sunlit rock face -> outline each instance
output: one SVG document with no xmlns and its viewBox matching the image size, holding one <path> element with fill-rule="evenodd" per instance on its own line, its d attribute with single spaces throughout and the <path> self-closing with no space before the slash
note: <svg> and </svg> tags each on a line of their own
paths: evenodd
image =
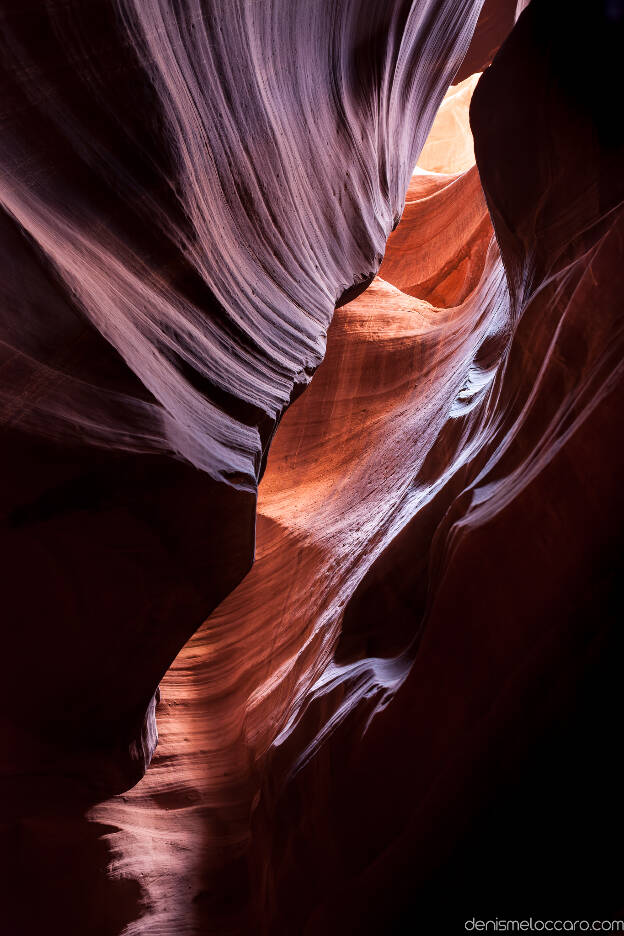
<svg viewBox="0 0 624 936">
<path fill-rule="evenodd" d="M 503 349 L 508 307 L 503 268 L 489 227 L 482 244 L 480 285 L 460 306 L 434 307 L 378 277 L 360 298 L 336 310 L 329 332 L 326 356 L 308 389 L 286 413 L 274 438 L 259 493 L 256 557 L 253 569 L 186 646 L 163 681 L 159 713 L 160 745 L 150 772 L 136 790 L 97 809 L 93 818 L 122 830 L 113 841 L 119 867 L 133 866 L 146 883 L 151 925 L 173 933 L 184 927 L 221 932 L 234 925 L 253 932 L 261 925 L 273 926 L 267 910 L 256 905 L 275 870 L 264 864 L 270 852 L 263 843 L 252 873 L 270 876 L 268 881 L 249 881 L 251 817 L 258 810 L 262 776 L 272 751 L 287 751 L 303 764 L 316 757 L 351 710 L 366 720 L 392 696 L 410 670 L 409 657 L 381 658 L 411 643 L 414 628 L 401 609 L 373 633 L 370 621 L 358 620 L 356 635 L 345 628 L 345 615 L 361 580 L 411 520 L 455 471 L 448 445 L 463 447 L 461 413 L 470 411 L 489 385 L 488 371 L 478 380 L 475 361 L 484 345 Z M 443 213 L 447 186 L 462 179 L 456 170 L 459 148 L 470 150 L 469 94 L 451 90 L 444 101 L 422 155 L 424 160 L 453 123 L 448 172 L 417 169 L 408 192 L 421 177 L 430 183 L 426 203 Z M 457 412 L 435 467 L 428 468 L 431 450 L 449 418 L 449 409 Z M 389 242 L 381 274 L 402 248 L 403 220 Z M 418 281 L 430 273 L 430 259 L 414 251 L 410 269 Z M 487 215 L 479 186 L 470 191 L 476 204 L 465 209 Z M 306 710 L 320 706 L 302 743 L 300 733 Z M 314 890 L 301 885 L 296 898 L 303 911 Z M 153 846 L 154 821 L 164 830 L 160 845 Z M 406 215 L 420 204 L 408 196 Z M 477 178 L 473 161 L 463 174 Z M 197 900 L 189 908 L 189 887 Z"/>
<path fill-rule="evenodd" d="M 613 601 L 621 568 L 622 130 L 606 103 L 615 87 L 622 18 L 616 5 L 588 4 L 585 17 L 566 22 L 564 4 L 534 0 L 483 77 L 495 44 L 491 24 L 514 26 L 518 4 L 232 5 L 226 10 L 124 6 L 109 41 L 124 36 L 134 75 L 144 76 L 146 111 L 132 112 L 126 99 L 110 112 L 161 181 L 145 183 L 123 207 L 99 203 L 106 225 L 78 225 L 90 188 L 51 211 L 36 186 L 58 177 L 68 153 L 15 162 L 13 196 L 40 208 L 12 218 L 11 258 L 32 250 L 24 320 L 34 323 L 41 296 L 57 296 L 60 319 L 80 323 L 77 357 L 51 358 L 82 390 L 52 412 L 53 386 L 25 398 L 26 426 L 14 430 L 12 491 L 45 481 L 57 452 L 62 491 L 72 491 L 74 522 L 66 519 L 66 503 L 43 493 L 34 507 L 10 506 L 27 547 L 56 557 L 37 595 L 63 636 L 63 653 L 37 623 L 28 630 L 37 667 L 60 673 L 58 694 L 79 684 L 81 700 L 98 695 L 102 723 L 117 744 L 125 731 L 137 774 L 155 743 L 151 720 L 139 718 L 204 602 L 205 613 L 224 598 L 178 655 L 161 682 L 159 742 L 151 767 L 137 787 L 85 810 L 82 798 L 45 808 L 27 791 L 22 822 L 8 826 L 19 858 L 8 879 L 44 895 L 42 902 L 23 900 L 15 918 L 25 932 L 148 934 L 444 932 L 471 917 L 616 916 L 621 902 L 618 868 L 604 848 L 606 822 L 615 841 L 623 831 L 619 789 L 607 752 L 615 745 L 620 710 L 616 682 L 622 658 Z M 73 580 L 89 575 L 95 548 L 105 601 L 100 594 L 88 636 L 71 635 Z M 75 478 L 114 478 L 94 504 L 75 500 Z M 142 413 L 134 446 L 118 443 L 128 412 Z M 57 218 L 55 235 L 43 245 L 41 212 Z M 34 324 L 30 359 L 50 350 Z M 79 704 L 75 722 L 88 732 L 94 710 Z M 108 87 L 89 60 L 89 92 Z M 71 588 L 63 583 L 63 548 L 73 557 Z M 66 745 L 85 774 L 85 742 Z M 96 239 L 107 263 L 96 262 L 82 240 Z M 28 708 L 35 763 L 41 736 Z M 350 302 L 353 286 L 375 274 L 370 287 Z M 80 290 L 61 262 L 80 264 Z M 235 588 L 251 559 L 256 496 L 255 565 Z M 108 623 L 99 659 L 93 633 Z M 578 76 L 579 63 L 591 59 L 591 75 Z"/>
<path fill-rule="evenodd" d="M 253 560 L 256 488 L 279 416 L 320 364 L 335 303 L 360 291 L 375 273 L 402 208 L 411 171 L 446 89 L 465 54 L 481 7 L 478 0 L 430 3 L 347 2 L 189 3 L 28 0 L 5 5 L 2 16 L 3 133 L 0 142 L 3 292 L 1 398 L 5 458 L 0 539 L 6 582 L 3 595 L 11 669 L 5 691 L 20 702 L 9 715 L 12 743 L 3 753 L 3 773 L 11 776 L 16 762 L 28 776 L 68 775 L 110 792 L 136 783 L 149 759 L 155 736 L 150 704 L 160 679 L 185 640 L 247 572 Z"/>
<path fill-rule="evenodd" d="M 617 11 L 587 7 L 586 17 L 566 25 L 563 4 L 532 3 L 475 90 L 471 112 L 478 168 L 506 274 L 502 293 L 497 290 L 500 259 L 492 247 L 476 290 L 445 314 L 459 317 L 441 343 L 435 364 L 416 394 L 424 411 L 441 374 L 458 383 L 437 412 L 442 414 L 421 468 L 414 460 L 401 504 L 406 522 L 379 553 L 345 606 L 333 659 L 268 751 L 261 790 L 252 821 L 252 852 L 262 907 L 274 932 L 370 932 L 416 925 L 437 933 L 471 918 L 522 916 L 529 905 L 545 918 L 565 905 L 578 916 L 618 915 L 622 890 L 606 838 L 623 824 L 620 796 L 609 762 L 622 710 L 613 681 L 623 658 L 618 610 L 621 572 L 622 450 L 612 448 L 621 418 L 622 360 L 622 129 L 606 105 L 622 40 L 622 18 Z M 420 277 L 403 274 L 410 243 L 399 228 L 389 243 L 385 268 L 422 295 Z M 589 48 L 603 53 L 586 86 L 576 67 Z M 389 491 L 396 442 L 377 473 L 379 489 Z M 472 316 L 472 329 L 460 356 L 454 358 L 462 316 Z M 445 191 L 416 177 L 426 197 Z M 411 439 L 399 461 L 406 466 L 415 449 Z M 421 208 L 407 204 L 406 221 Z M 384 527 L 379 508 L 369 515 Z"/>
<path fill-rule="evenodd" d="M 604 862 L 589 870 L 581 852 L 601 840 L 591 821 L 568 822 L 571 805 L 600 787 L 609 803 L 597 815 L 614 817 L 614 783 L 583 763 L 613 733 L 613 693 L 600 688 L 618 648 L 611 606 L 620 507 L 618 455 L 610 450 L 617 420 L 622 336 L 617 324 L 619 191 L 614 164 L 621 154 L 596 142 L 592 114 L 582 118 L 558 90 L 552 61 L 533 40 L 553 25 L 539 8 L 526 16 L 477 90 L 472 112 L 478 162 L 475 167 L 467 113 L 476 78 L 449 89 L 409 184 L 402 222 L 390 238 L 379 276 L 362 296 L 335 312 L 324 361 L 306 392 L 287 411 L 274 438 L 259 494 L 256 562 L 252 571 L 185 648 L 162 683 L 161 746 L 149 775 L 128 797 L 99 806 L 92 817 L 115 827 L 113 868 L 144 882 L 148 919 L 135 925 L 164 931 L 375 932 L 409 921 L 436 928 L 491 909 L 490 879 L 520 915 L 528 895 L 543 910 L 566 898 L 580 911 L 605 905 L 616 911 L 617 881 Z M 574 141 L 583 175 L 576 212 L 563 194 L 578 183 L 562 152 Z M 535 841 L 550 821 L 556 831 L 546 860 L 534 854 Z M 560 189 L 550 182 L 554 162 L 543 140 L 560 140 Z M 531 102 L 550 89 L 552 102 L 535 126 Z M 571 750 L 580 761 L 576 779 L 567 776 Z M 571 718 L 572 741 L 560 737 L 564 719 Z M 583 197 L 594 185 L 602 186 L 602 201 Z M 547 869 L 553 853 L 563 870 L 560 876 Z M 512 845 L 496 840 L 507 829 Z"/>
</svg>

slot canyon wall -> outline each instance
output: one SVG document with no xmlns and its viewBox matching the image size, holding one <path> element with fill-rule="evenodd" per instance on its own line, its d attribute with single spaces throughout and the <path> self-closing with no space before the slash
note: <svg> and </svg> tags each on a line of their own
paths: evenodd
<svg viewBox="0 0 624 936">
<path fill-rule="evenodd" d="M 624 4 L 611 0 L 568 5 L 559 0 L 220 2 L 5 0 L 2 12 L 2 365 L 3 511 L 1 528 L 5 704 L 2 709 L 3 901 L 8 932 L 151 936 L 177 934 L 452 932 L 473 917 L 623 917 L 619 843 L 624 829 L 618 774 L 621 663 L 621 417 L 624 271 L 623 160 L 619 65 L 624 47 Z"/>
</svg>

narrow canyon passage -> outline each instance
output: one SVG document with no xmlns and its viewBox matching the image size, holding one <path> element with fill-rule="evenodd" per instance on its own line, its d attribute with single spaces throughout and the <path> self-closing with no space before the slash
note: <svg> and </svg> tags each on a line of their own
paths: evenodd
<svg viewBox="0 0 624 936">
<path fill-rule="evenodd" d="M 258 803 L 265 755 L 271 744 L 287 745 L 290 732 L 314 698 L 324 698 L 322 724 L 295 758 L 306 761 L 336 723 L 361 710 L 368 719 L 402 683 L 412 663 L 414 633 L 402 630 L 400 617 L 384 626 L 381 653 L 355 653 L 355 663 L 333 663 L 344 610 L 367 571 L 410 520 L 427 508 L 479 443 L 479 431 L 466 435 L 466 416 L 483 398 L 494 378 L 504 343 L 485 369 L 477 363 L 481 347 L 504 332 L 508 314 L 503 274 L 474 164 L 467 113 L 477 75 L 447 93 L 424 149 L 420 164 L 435 164 L 435 172 L 417 166 L 408 194 L 404 217 L 388 245 L 380 274 L 362 296 L 337 310 L 329 330 L 326 357 L 306 392 L 287 411 L 273 439 L 266 472 L 259 488 L 256 557 L 252 571 L 187 644 L 163 680 L 158 711 L 159 746 L 147 776 L 133 791 L 97 807 L 92 818 L 121 830 L 110 838 L 117 870 L 130 869 L 143 886 L 149 910 L 136 932 L 223 932 L 234 926 L 255 928 L 240 895 L 246 893 L 252 813 Z M 438 279 L 437 290 L 442 300 L 448 281 L 448 301 L 435 306 L 393 286 L 407 265 L 416 283 Z M 406 222 L 418 230 L 421 238 L 434 242 L 436 222 L 451 241 L 427 254 L 402 234 Z M 468 229 L 473 262 L 456 261 L 453 277 L 446 270 L 467 247 L 460 238 Z M 462 192 L 460 218 L 449 205 L 448 188 Z M 359 638 L 366 641 L 365 627 L 375 621 L 359 620 Z M 383 641 L 396 651 L 387 656 Z"/>
<path fill-rule="evenodd" d="M 269 936 L 455 932 L 473 917 L 618 917 L 624 904 L 617 844 L 624 831 L 617 752 L 621 724 L 622 422 L 624 251 L 624 137 L 618 107 L 624 11 L 620 3 L 584 3 L 578 16 L 561 0 L 262 2 L 95 0 L 89 14 L 74 3 L 24 1 L 3 11 L 6 82 L 0 257 L 5 269 L 0 400 L 6 450 L 2 545 L 9 630 L 4 749 L 0 758 L 6 925 L 10 935 L 117 936 Z"/>
<path fill-rule="evenodd" d="M 518 629 L 514 630 L 506 596 L 515 572 L 493 573 L 489 527 L 508 504 L 532 503 L 560 446 L 572 450 L 589 415 L 612 391 L 614 351 L 597 338 L 584 381 L 564 381 L 556 407 L 544 407 L 544 391 L 555 369 L 572 366 L 565 344 L 574 330 L 576 287 L 562 317 L 562 283 L 541 309 L 544 361 L 532 384 L 518 382 L 511 339 L 523 313 L 510 295 L 476 169 L 467 113 L 478 74 L 448 90 L 412 178 L 401 223 L 390 238 L 379 275 L 361 297 L 335 311 L 325 358 L 308 390 L 288 409 L 276 433 L 259 491 L 256 561 L 251 572 L 186 646 L 161 684 L 160 746 L 148 775 L 134 791 L 96 808 L 93 818 L 122 830 L 111 837 L 115 869 L 138 871 L 148 909 L 135 932 L 235 932 L 267 927 L 269 932 L 333 931 L 339 908 L 346 931 L 376 931 L 382 920 L 365 921 L 358 883 L 351 901 L 332 895 L 332 879 L 355 882 L 398 836 L 393 800 L 429 803 L 431 777 L 446 778 L 448 751 L 463 751 L 438 791 L 448 810 L 473 771 L 473 760 L 484 744 L 509 745 L 496 739 L 521 697 L 529 710 L 540 698 L 534 687 L 563 652 L 573 673 L 585 648 L 593 629 L 568 629 L 573 613 L 529 619 L 517 598 Z M 400 780 L 390 769 L 372 810 L 365 804 L 381 781 L 364 768 L 364 787 L 351 788 L 349 761 L 372 745 L 378 763 L 403 742 L 385 736 L 410 724 L 411 742 L 419 756 Z M 423 854 L 444 850 L 450 818 L 436 806 L 425 823 Z M 358 803 L 354 817 L 332 821 L 328 796 Z M 462 525 L 476 540 L 458 567 Z M 409 693 L 410 715 L 393 715 Z M 603 241 L 598 241 L 593 270 L 600 269 Z M 464 754 L 459 738 L 477 732 Z M 519 535 L 526 518 L 511 525 L 512 536 Z M 539 599 L 547 609 L 553 581 Z M 523 563 L 515 559 L 519 596 Z M 444 576 L 461 576 L 450 589 Z M 542 587 L 533 573 L 534 598 Z M 558 512 L 554 491 L 546 501 Z"/>
</svg>

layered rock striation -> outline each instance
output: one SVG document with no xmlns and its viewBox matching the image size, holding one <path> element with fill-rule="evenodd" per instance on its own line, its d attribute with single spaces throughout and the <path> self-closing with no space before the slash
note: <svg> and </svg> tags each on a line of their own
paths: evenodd
<svg viewBox="0 0 624 936">
<path fill-rule="evenodd" d="M 436 932 L 474 917 L 616 916 L 621 902 L 618 866 L 606 844 L 624 829 L 611 756 L 619 722 L 621 520 L 622 256 L 622 131 L 613 100 L 624 19 L 619 3 L 590 4 L 576 17 L 560 1 L 498 4 L 481 3 L 319 3 L 309 4 L 96 4 L 90 21 L 71 5 L 9 7 L 5 156 L 6 296 L 6 361 L 7 521 L 4 534 L 10 615 L 11 697 L 25 702 L 15 715 L 3 779 L 21 816 L 7 825 L 15 855 L 16 931 L 111 934 Z M 151 768 L 134 790 L 110 797 L 139 777 L 155 747 L 154 709 L 161 735 Z M 34 880 L 46 900 L 31 905 L 24 897 Z"/>
</svg>

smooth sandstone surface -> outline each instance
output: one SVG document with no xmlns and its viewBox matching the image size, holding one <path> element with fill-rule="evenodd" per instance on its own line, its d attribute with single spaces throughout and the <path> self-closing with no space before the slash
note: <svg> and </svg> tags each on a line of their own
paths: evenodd
<svg viewBox="0 0 624 936">
<path fill-rule="evenodd" d="M 11 698 L 26 697 L 24 723 L 6 757 L 6 828 L 14 931 L 112 934 L 439 932 L 475 916 L 617 916 L 622 903 L 619 866 L 604 844 L 624 831 L 614 756 L 621 713 L 621 445 L 623 234 L 622 129 L 613 108 L 624 17 L 617 4 L 590 4 L 575 18 L 559 0 L 534 0 L 527 9 L 486 3 L 469 49 L 480 4 L 336 4 L 279 4 L 214 6 L 214 21 L 193 5 L 124 4 L 121 17 L 96 22 L 103 55 L 125 36 L 115 76 L 103 78 L 80 29 L 62 30 L 73 7 L 49 6 L 70 67 L 55 78 L 69 95 L 69 74 L 89 60 L 83 89 L 97 95 L 142 74 L 149 105 L 137 114 L 124 99 L 106 113 L 140 164 L 119 171 L 106 124 L 73 123 L 62 153 L 23 144 L 28 160 L 12 153 L 8 286 L 32 328 L 13 330 L 7 394 L 22 385 L 20 419 L 7 426 L 11 474 L 9 540 L 37 552 L 38 586 L 14 639 Z M 39 715 L 44 699 L 50 724 L 44 785 L 51 790 L 61 748 L 80 785 L 46 798 L 32 779 L 16 795 L 15 755 L 42 765 Z M 9 125 L 24 134 L 33 105 L 54 117 L 55 93 L 29 69 L 15 32 L 12 78 L 30 102 L 9 108 Z M 82 173 L 49 203 L 70 151 L 118 193 L 94 207 Z M 160 741 L 142 782 L 120 796 L 85 793 L 84 775 L 110 791 L 136 780 L 155 746 L 154 708 Z M 493 58 L 492 30 L 509 19 L 510 36 L 483 76 L 460 73 L 473 56 L 477 73 Z M 88 739 L 66 731 L 72 692 L 76 723 Z M 16 551 L 12 583 L 31 568 Z M 23 4 L 8 17 L 16 31 L 29 12 Z M 377 274 L 361 296 L 343 292 Z M 219 604 L 181 650 L 202 614 Z"/>
<path fill-rule="evenodd" d="M 379 268 L 388 235 L 401 214 L 409 178 L 439 104 L 470 43 L 480 7 L 478 0 L 389 4 L 382 0 L 287 2 L 146 2 L 9 0 L 2 8 L 2 137 L 0 141 L 3 298 L 0 392 L 5 459 L 0 534 L 10 669 L 5 690 L 18 701 L 2 724 L 11 739 L 0 768 L 10 784 L 16 762 L 28 777 L 71 776 L 100 795 L 132 786 L 146 769 L 155 736 L 152 699 L 163 674 L 187 639 L 248 571 L 253 561 L 257 485 L 278 420 L 321 362 L 335 305 L 364 288 Z"/>
</svg>

